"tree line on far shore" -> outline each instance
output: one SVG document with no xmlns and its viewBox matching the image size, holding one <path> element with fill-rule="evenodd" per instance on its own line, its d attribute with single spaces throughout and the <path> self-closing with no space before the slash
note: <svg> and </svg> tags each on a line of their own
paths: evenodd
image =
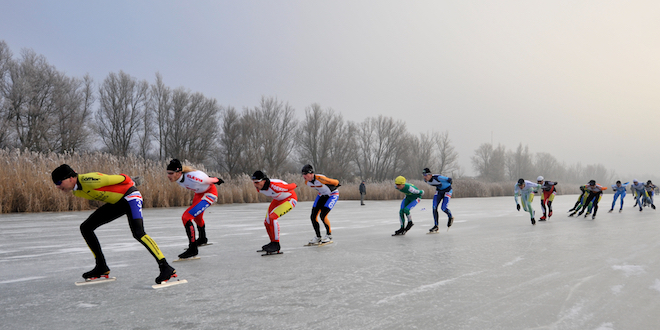
<svg viewBox="0 0 660 330">
<path fill-rule="evenodd" d="M 305 108 L 303 118 L 297 119 L 295 111 L 288 103 L 273 97 L 262 97 L 256 106 L 239 109 L 218 104 L 217 100 L 181 87 L 173 88 L 166 86 L 158 72 L 153 83 L 133 77 L 124 72 L 110 73 L 97 85 L 89 74 L 81 78 L 69 77 L 47 62 L 45 57 L 27 48 L 16 58 L 5 42 L 0 40 L 0 149 L 42 153 L 101 152 L 120 157 L 137 156 L 145 160 L 164 161 L 175 158 L 232 176 L 251 173 L 259 168 L 272 176 L 299 172 L 303 164 L 311 164 L 321 173 L 345 181 L 384 182 L 400 175 L 410 178 L 420 178 L 422 168 L 429 167 L 433 172 L 457 178 L 465 177 L 464 171 L 458 164 L 458 156 L 447 131 L 415 134 L 408 132 L 405 122 L 385 116 L 371 117 L 359 122 L 346 121 L 339 112 L 314 103 Z M 478 180 L 489 182 L 510 182 L 519 178 L 534 179 L 539 174 L 553 180 L 571 183 L 580 183 L 591 178 L 608 183 L 613 174 L 600 164 L 583 166 L 579 163 L 568 166 L 546 153 L 531 154 L 522 144 L 513 152 L 484 142 L 471 158 Z"/>
</svg>

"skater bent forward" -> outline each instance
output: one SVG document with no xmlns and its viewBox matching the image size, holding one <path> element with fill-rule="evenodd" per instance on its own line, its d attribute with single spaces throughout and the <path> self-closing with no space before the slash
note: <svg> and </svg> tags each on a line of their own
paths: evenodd
<svg viewBox="0 0 660 330">
<path fill-rule="evenodd" d="M 264 221 L 265 226 L 271 242 L 261 248 L 268 253 L 277 253 L 280 249 L 280 228 L 278 219 L 296 206 L 297 202 L 297 196 L 294 190 L 297 186 L 294 182 L 290 184 L 281 180 L 275 179 L 270 179 L 261 171 L 256 171 L 252 176 L 253 183 L 258 192 L 273 198 L 273 201 L 269 204 L 268 213 Z"/>
<path fill-rule="evenodd" d="M 154 281 L 159 284 L 173 277 L 177 277 L 175 269 L 170 266 L 156 243 L 144 230 L 142 212 L 142 196 L 135 186 L 131 178 L 124 174 L 116 175 L 108 175 L 96 172 L 84 174 L 77 174 L 68 164 L 62 164 L 51 173 L 53 183 L 63 192 L 73 192 L 73 195 L 91 200 L 106 202 L 89 216 L 80 226 L 81 234 L 95 257 L 96 265 L 94 269 L 82 275 L 86 280 L 90 280 L 102 277 L 108 277 L 110 270 L 107 264 L 98 239 L 94 232 L 99 227 L 124 215 L 128 216 L 128 222 L 134 238 L 144 246 L 156 260 L 160 269 L 160 274 Z"/>
</svg>

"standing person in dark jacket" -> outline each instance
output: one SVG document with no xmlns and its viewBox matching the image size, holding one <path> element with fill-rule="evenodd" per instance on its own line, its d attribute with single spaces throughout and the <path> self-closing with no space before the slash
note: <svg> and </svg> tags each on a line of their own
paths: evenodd
<svg viewBox="0 0 660 330">
<path fill-rule="evenodd" d="M 359 186 L 359 190 L 361 197 L 361 205 L 365 205 L 364 202 L 364 198 L 366 194 L 366 187 L 364 179 Z"/>
</svg>

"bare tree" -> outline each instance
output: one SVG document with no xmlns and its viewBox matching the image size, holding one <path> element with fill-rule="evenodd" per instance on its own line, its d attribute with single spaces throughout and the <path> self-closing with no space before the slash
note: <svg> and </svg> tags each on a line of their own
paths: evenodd
<svg viewBox="0 0 660 330">
<path fill-rule="evenodd" d="M 381 180 L 391 179 L 403 169 L 406 149 L 404 143 L 408 133 L 407 132 L 405 123 L 401 121 L 395 121 L 390 117 L 385 117 L 381 115 L 377 118 L 368 118 L 358 126 L 357 135 L 357 152 L 355 153 L 354 160 L 358 169 L 360 177 L 367 179 Z"/>
<path fill-rule="evenodd" d="M 531 178 L 534 174 L 534 168 L 531 155 L 528 146 L 523 147 L 521 142 L 515 152 L 507 152 L 506 161 L 506 170 L 509 180 L 516 180 L 520 178 Z"/>
<path fill-rule="evenodd" d="M 169 134 L 169 127 L 171 108 L 171 91 L 169 87 L 165 86 L 161 74 L 156 72 L 156 83 L 150 87 L 150 101 L 149 103 L 151 112 L 155 115 L 156 125 L 156 129 L 153 133 L 159 145 L 158 158 L 162 160 L 170 155 L 168 151 L 168 146 L 166 142 L 166 138 Z"/>
<path fill-rule="evenodd" d="M 437 151 L 437 155 L 439 163 L 438 167 L 436 171 L 441 174 L 455 176 L 459 174 L 460 168 L 458 164 L 458 154 L 455 149 L 451 144 L 448 131 L 440 133 L 434 133 L 433 136 L 436 145 L 435 150 Z"/>
<path fill-rule="evenodd" d="M 537 172 L 536 176 L 541 175 L 550 180 L 558 180 L 564 175 L 564 170 L 562 165 L 555 157 L 548 153 L 537 153 L 535 160 L 535 169 Z"/>
<path fill-rule="evenodd" d="M 289 156 L 292 152 L 295 141 L 295 136 L 297 123 L 294 117 L 294 110 L 288 103 L 280 102 L 275 98 L 271 98 L 262 97 L 260 105 L 252 109 L 245 109 L 242 119 L 242 126 L 245 133 L 243 141 L 246 143 L 245 161 L 249 161 L 251 165 L 244 168 L 263 169 L 274 174 L 282 172 Z"/>
<path fill-rule="evenodd" d="M 10 146 L 9 135 L 10 137 L 10 124 L 6 109 L 6 96 L 9 90 L 9 70 L 13 60 L 12 61 L 13 54 L 4 40 L 0 40 L 0 148 L 5 148 Z"/>
<path fill-rule="evenodd" d="M 474 168 L 482 179 L 492 182 L 504 181 L 505 163 L 505 156 L 506 152 L 504 147 L 499 144 L 497 148 L 493 148 L 493 145 L 489 143 L 483 143 L 475 152 L 475 154 L 472 158 L 472 163 Z"/>
<path fill-rule="evenodd" d="M 99 88 L 99 97 L 100 105 L 96 115 L 96 123 L 95 128 L 108 151 L 114 155 L 126 156 L 135 150 L 138 138 L 143 129 L 145 110 L 147 106 L 149 84 L 145 81 L 139 81 L 120 70 L 119 74 L 110 73 Z"/>
<path fill-rule="evenodd" d="M 351 126 L 345 123 L 342 116 L 336 113 L 330 108 L 323 110 L 319 104 L 313 104 L 305 110 L 305 118 L 300 124 L 296 136 L 299 163 L 304 164 L 313 164 L 317 170 L 336 178 L 346 178 L 350 175 L 351 169 L 351 153 L 353 149 Z"/>
<path fill-rule="evenodd" d="M 244 134 L 241 121 L 241 116 L 233 106 L 221 107 L 221 131 L 218 143 L 217 161 L 221 169 L 231 174 L 238 174 L 248 169 L 242 165 L 242 150 L 244 150 Z"/>
<path fill-rule="evenodd" d="M 93 80 L 88 74 L 82 79 L 72 78 L 68 78 L 63 74 L 59 74 L 56 86 L 56 90 L 54 99 L 57 133 L 54 137 L 54 145 L 57 152 L 75 151 L 87 148 L 91 143 L 88 123 L 92 110 L 92 106 L 95 100 L 93 88 Z"/>
<path fill-rule="evenodd" d="M 608 170 L 601 164 L 597 164 L 593 165 L 586 165 L 584 172 L 584 177 L 583 182 L 587 182 L 592 179 L 598 182 L 603 183 L 608 183 L 612 180 L 613 174 Z"/>
</svg>

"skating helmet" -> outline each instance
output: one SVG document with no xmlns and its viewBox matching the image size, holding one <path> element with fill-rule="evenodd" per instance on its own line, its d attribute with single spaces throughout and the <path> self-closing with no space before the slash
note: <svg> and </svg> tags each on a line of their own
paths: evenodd
<svg viewBox="0 0 660 330">
<path fill-rule="evenodd" d="M 423 176 L 430 174 L 432 174 L 429 168 L 424 168 L 422 174 L 423 172 Z"/>
<path fill-rule="evenodd" d="M 589 185 L 594 186 L 596 183 L 596 181 L 594 180 L 590 180 L 589 183 Z"/>
<path fill-rule="evenodd" d="M 652 182 L 653 181 L 649 180 L 648 179 L 647 184 L 652 184 Z"/>
<path fill-rule="evenodd" d="M 405 177 L 401 176 L 399 176 L 395 178 L 395 184 L 400 185 L 405 184 L 406 182 L 406 181 Z"/>
<path fill-rule="evenodd" d="M 638 183 L 638 181 L 639 180 L 635 179 L 634 178 L 633 183 Z"/>
<path fill-rule="evenodd" d="M 518 186 L 524 185 L 525 184 L 525 180 L 521 178 L 520 178 L 517 183 Z"/>
<path fill-rule="evenodd" d="M 537 181 L 543 181 L 544 179 L 544 177 L 542 176 L 538 176 L 537 179 Z"/>
<path fill-rule="evenodd" d="M 314 173 L 314 169 L 313 169 L 312 165 L 308 164 L 306 165 L 304 165 L 302 169 L 302 174 L 310 174 Z"/>
</svg>

